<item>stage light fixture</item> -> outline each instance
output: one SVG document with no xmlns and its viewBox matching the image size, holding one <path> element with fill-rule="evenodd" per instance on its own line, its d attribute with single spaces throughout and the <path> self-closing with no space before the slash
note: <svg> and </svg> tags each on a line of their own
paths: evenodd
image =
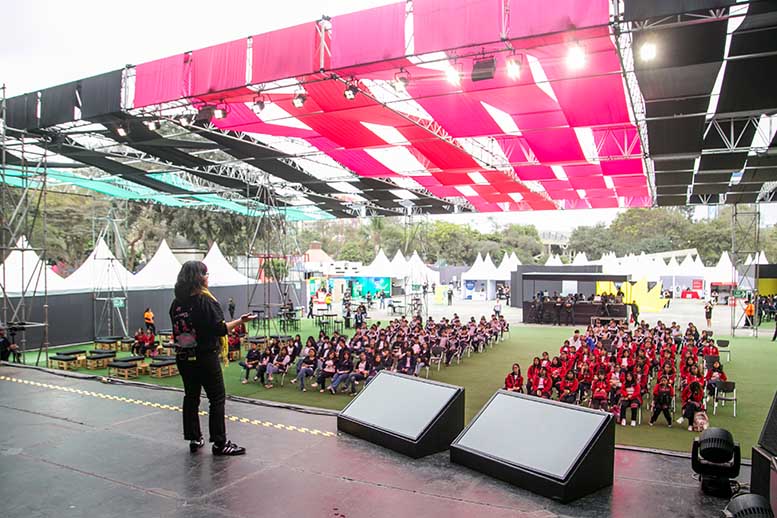
<svg viewBox="0 0 777 518">
<path fill-rule="evenodd" d="M 692 470 L 700 476 L 702 493 L 729 499 L 732 495 L 731 480 L 739 476 L 741 459 L 740 445 L 734 441 L 732 434 L 727 430 L 720 428 L 709 428 L 694 440 L 692 451 Z"/>
<path fill-rule="evenodd" d="M 577 70 L 581 69 L 585 66 L 586 62 L 586 53 L 584 48 L 578 44 L 574 44 L 569 47 L 566 58 L 567 65 L 570 69 Z"/>
<path fill-rule="evenodd" d="M 519 79 L 521 74 L 521 65 L 519 60 L 517 56 L 509 56 L 506 61 L 506 66 L 507 74 L 510 79 L 515 80 Z"/>
<path fill-rule="evenodd" d="M 183 115 L 178 118 L 178 123 L 182 126 L 188 126 L 192 124 L 193 120 L 192 116 L 188 115 Z"/>
<path fill-rule="evenodd" d="M 652 61 L 656 58 L 657 52 L 657 48 L 655 43 L 649 41 L 642 44 L 639 50 L 640 60 L 644 62 Z"/>
<path fill-rule="evenodd" d="M 394 79 L 393 86 L 396 91 L 402 91 L 406 90 L 406 88 L 410 81 L 410 75 L 404 68 L 400 68 L 400 71 L 395 74 Z"/>
<path fill-rule="evenodd" d="M 292 101 L 293 106 L 296 108 L 302 108 L 305 103 L 307 97 L 305 93 L 299 93 L 297 94 L 296 94 Z"/>
<path fill-rule="evenodd" d="M 124 125 L 120 125 L 116 128 L 116 132 L 118 136 L 122 137 L 126 137 L 128 134 L 128 129 Z"/>
<path fill-rule="evenodd" d="M 254 99 L 254 100 L 252 108 L 253 112 L 258 115 L 265 107 L 265 101 L 263 97 L 261 97 Z"/>
<path fill-rule="evenodd" d="M 764 496 L 753 493 L 745 493 L 732 498 L 722 513 L 725 518 L 775 518 L 769 502 Z"/>
<path fill-rule="evenodd" d="M 494 77 L 496 69 L 496 61 L 494 57 L 488 57 L 486 58 L 478 59 L 473 62 L 473 66 L 471 74 L 471 79 L 473 82 L 491 79 Z"/>
<path fill-rule="evenodd" d="M 447 81 L 452 84 L 457 86 L 460 85 L 460 74 L 458 70 L 455 66 L 449 66 L 445 72 Z"/>
<path fill-rule="evenodd" d="M 358 87 L 354 84 L 349 84 L 344 91 L 344 97 L 349 100 L 353 100 L 359 92 L 359 91 Z"/>
<path fill-rule="evenodd" d="M 227 110 L 225 106 L 223 107 L 215 107 L 212 112 L 213 118 L 217 119 L 221 119 L 225 118 L 227 114 Z"/>
<path fill-rule="evenodd" d="M 150 131 L 154 131 L 158 130 L 161 126 L 161 125 L 160 121 L 156 120 L 149 120 L 144 122 L 146 126 Z"/>
</svg>

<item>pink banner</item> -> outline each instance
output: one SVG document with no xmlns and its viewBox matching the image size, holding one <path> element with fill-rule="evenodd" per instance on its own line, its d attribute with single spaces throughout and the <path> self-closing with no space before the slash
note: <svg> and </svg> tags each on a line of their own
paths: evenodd
<svg viewBox="0 0 777 518">
<path fill-rule="evenodd" d="M 334 17 L 332 21 L 332 68 L 338 68 L 401 57 L 405 56 L 405 36 L 404 31 L 406 2 L 397 3 L 339 16 Z M 369 27 L 369 37 L 365 37 L 365 27 Z"/>
<path fill-rule="evenodd" d="M 502 12 L 502 0 L 414 0 L 413 5 L 413 19 L 415 52 L 419 54 L 480 44 L 499 41 L 501 36 Z"/>
<path fill-rule="evenodd" d="M 601 175 L 590 175 L 592 176 L 569 177 L 569 183 L 572 188 L 577 189 L 605 189 L 606 185 L 604 179 Z"/>
<path fill-rule="evenodd" d="M 643 173 L 643 164 L 642 160 L 637 158 L 638 159 L 616 160 L 609 160 L 600 162 L 603 174 L 607 176 L 624 175 L 634 175 Z"/>
<path fill-rule="evenodd" d="M 135 108 L 176 100 L 189 95 L 184 87 L 185 83 L 184 78 L 184 53 L 173 56 L 137 65 L 135 69 L 135 81 L 134 104 Z"/>
<path fill-rule="evenodd" d="M 600 25 L 607 25 L 609 21 L 609 0 L 554 0 L 550 1 L 526 0 L 511 0 L 510 5 L 511 12 L 508 38 L 519 38 L 555 32 L 560 32 Z"/>
<path fill-rule="evenodd" d="M 191 95 L 195 96 L 217 92 L 246 85 L 246 71 L 247 39 L 241 39 L 226 43 L 193 51 L 191 57 Z"/>
<path fill-rule="evenodd" d="M 303 24 L 263 34 L 252 36 L 252 83 L 263 83 L 313 73 L 319 69 L 316 51 L 318 34 L 316 25 L 313 21 Z"/>
<path fill-rule="evenodd" d="M 553 84 L 554 91 L 570 126 L 595 126 L 620 122 L 629 123 L 629 115 L 626 103 L 622 77 L 618 74 L 606 76 L 559 81 Z"/>
<path fill-rule="evenodd" d="M 576 134 L 572 128 L 561 128 L 559 129 L 553 129 L 529 132 L 524 135 L 538 160 L 543 162 L 585 161 L 585 156 L 579 144 Z"/>
</svg>

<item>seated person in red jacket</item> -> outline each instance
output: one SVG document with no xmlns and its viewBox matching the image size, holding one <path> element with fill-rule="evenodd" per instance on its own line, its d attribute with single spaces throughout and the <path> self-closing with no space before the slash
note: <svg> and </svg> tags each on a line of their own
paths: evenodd
<svg viewBox="0 0 777 518">
<path fill-rule="evenodd" d="M 619 364 L 616 364 L 610 372 L 607 379 L 609 384 L 610 406 L 617 404 L 620 400 L 620 395 L 624 377 Z"/>
<path fill-rule="evenodd" d="M 682 416 L 677 420 L 678 424 L 683 424 L 683 419 L 688 419 L 688 430 L 693 432 L 693 422 L 696 413 L 704 410 L 703 399 L 704 398 L 702 386 L 699 382 L 694 381 L 683 389 L 681 394 L 682 404 Z"/>
<path fill-rule="evenodd" d="M 549 353 L 544 351 L 541 355 L 540 364 L 540 366 L 545 368 L 549 367 L 550 363 Z"/>
<path fill-rule="evenodd" d="M 144 331 L 139 327 L 134 336 L 135 341 L 132 347 L 133 354 L 140 355 L 144 355 Z"/>
<path fill-rule="evenodd" d="M 623 383 L 621 387 L 620 409 L 621 425 L 626 427 L 626 410 L 631 408 L 631 427 L 636 426 L 638 410 L 642 403 L 642 398 L 639 386 L 633 373 L 627 372 Z"/>
<path fill-rule="evenodd" d="M 565 374 L 565 369 L 559 358 L 560 357 L 554 357 L 551 362 L 547 369 L 549 375 L 551 379 L 552 384 L 554 388 L 558 389 L 560 383 Z"/>
<path fill-rule="evenodd" d="M 523 393 L 523 378 L 521 374 L 520 366 L 517 362 L 512 365 L 512 370 L 506 377 L 504 386 L 505 390 Z"/>
<path fill-rule="evenodd" d="M 690 367 L 682 381 L 682 386 L 684 387 L 689 385 L 693 382 L 697 382 L 703 386 L 705 383 L 705 379 L 700 368 L 698 364 L 695 364 Z"/>
<path fill-rule="evenodd" d="M 577 372 L 577 377 L 579 385 L 580 398 L 581 402 L 587 395 L 590 391 L 592 386 L 593 380 L 593 372 L 587 363 L 581 363 L 581 364 Z"/>
<path fill-rule="evenodd" d="M 141 354 L 148 355 L 155 355 L 156 351 L 155 342 L 155 337 L 150 328 L 147 328 L 141 339 L 142 346 L 141 350 Z"/>
<path fill-rule="evenodd" d="M 575 374 L 572 370 L 568 370 L 564 378 L 560 383 L 559 388 L 559 401 L 571 404 L 577 403 L 577 398 L 579 387 L 579 383 Z"/>
<path fill-rule="evenodd" d="M 610 387 L 604 371 L 599 371 L 592 384 L 592 389 L 591 408 L 606 410 L 608 405 L 607 405 Z"/>
<path fill-rule="evenodd" d="M 669 380 L 666 376 L 662 376 L 659 381 L 653 388 L 653 412 L 649 423 L 652 427 L 662 412 L 670 428 L 672 427 L 672 422 L 670 412 L 671 405 L 674 398 L 674 387 L 670 385 Z"/>
<path fill-rule="evenodd" d="M 715 345 L 714 341 L 710 339 L 707 342 L 702 351 L 703 356 L 718 356 L 720 355 L 718 347 Z"/>
<path fill-rule="evenodd" d="M 542 368 L 532 382 L 533 394 L 539 397 L 550 399 L 552 388 L 552 382 L 545 368 Z"/>
<path fill-rule="evenodd" d="M 526 388 L 528 394 L 533 394 L 534 392 L 532 383 L 534 378 L 538 375 L 541 368 L 540 363 L 540 357 L 534 357 L 532 363 L 527 371 Z"/>
<path fill-rule="evenodd" d="M 664 363 L 663 366 L 659 372 L 659 375 L 662 376 L 667 377 L 670 385 L 675 385 L 676 373 L 675 369 L 671 363 Z"/>
<path fill-rule="evenodd" d="M 710 396 L 714 396 L 715 389 L 718 383 L 727 381 L 727 377 L 720 362 L 721 361 L 715 361 L 712 366 L 707 372 L 705 376 L 705 380 L 707 384 L 708 394 Z"/>
</svg>

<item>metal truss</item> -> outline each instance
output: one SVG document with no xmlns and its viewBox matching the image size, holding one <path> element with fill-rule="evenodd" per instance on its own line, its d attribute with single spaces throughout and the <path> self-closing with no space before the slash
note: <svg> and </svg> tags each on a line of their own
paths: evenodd
<svg viewBox="0 0 777 518">
<path fill-rule="evenodd" d="M 703 150 L 703 154 L 713 154 L 737 152 L 748 152 L 753 151 L 758 153 L 767 151 L 771 137 L 777 129 L 777 120 L 772 117 L 767 118 L 766 128 L 761 123 L 761 117 L 756 115 L 744 117 L 716 117 L 709 120 L 706 124 L 703 136 L 704 140 L 712 131 L 721 138 L 724 146 L 720 148 Z M 752 136 L 747 135 L 750 129 L 754 130 L 756 136 L 761 136 L 760 140 L 765 143 L 765 147 L 759 148 L 752 148 Z"/>
<path fill-rule="evenodd" d="M 760 212 L 759 207 L 757 203 L 753 205 L 741 206 L 735 203 L 732 207 L 731 257 L 734 271 L 732 272 L 736 282 L 739 296 L 735 295 L 736 301 L 735 305 L 731 305 L 731 335 L 735 336 L 736 331 L 746 328 L 752 332 L 754 336 L 758 337 L 758 324 L 756 320 L 759 314 L 758 293 L 759 267 L 758 263 L 760 228 Z M 745 307 L 751 299 L 755 305 L 755 316 L 748 326 L 745 315 Z M 753 258 L 752 262 L 747 265 L 746 256 Z"/>
<path fill-rule="evenodd" d="M 42 328 L 42 340 L 38 348 L 38 362 L 43 354 L 47 364 L 49 339 L 48 328 L 47 256 L 46 251 L 47 227 L 47 164 L 48 154 L 45 142 L 40 152 L 27 145 L 28 138 L 25 132 L 8 128 L 6 124 L 6 90 L 3 84 L 0 90 L 0 259 L 3 263 L 0 273 L 0 292 L 2 296 L 2 323 L 7 326 L 11 340 L 19 345 L 23 362 L 28 348 L 27 330 L 31 328 Z M 25 250 L 35 252 L 39 257 L 31 272 L 25 271 L 25 261 L 21 261 L 21 272 L 9 272 L 21 276 L 21 291 L 12 293 L 8 288 L 9 274 L 4 265 L 10 253 L 19 252 L 23 254 Z M 13 177 L 18 183 L 12 187 L 8 159 L 8 151 L 12 146 L 22 165 L 12 167 L 22 175 Z M 38 222 L 42 231 L 35 238 L 38 242 L 38 247 L 19 247 L 21 237 L 31 239 Z M 34 304 L 42 302 L 42 317 L 38 322 L 33 319 Z"/>
<path fill-rule="evenodd" d="M 105 268 L 97 269 L 108 277 L 97 278 L 93 294 L 95 303 L 93 307 L 93 332 L 95 338 L 102 336 L 115 336 L 119 333 L 123 336 L 129 336 L 129 316 L 127 279 L 123 279 L 119 272 L 126 267 L 127 251 L 124 239 L 126 231 L 128 204 L 126 200 L 113 200 L 106 216 L 93 215 L 93 241 L 96 245 L 100 240 L 104 241 L 115 255 L 111 257 L 99 257 L 95 255 L 94 260 L 107 264 Z M 118 286 L 114 284 L 115 279 L 119 281 Z M 102 224 L 98 232 L 98 223 Z"/>
</svg>

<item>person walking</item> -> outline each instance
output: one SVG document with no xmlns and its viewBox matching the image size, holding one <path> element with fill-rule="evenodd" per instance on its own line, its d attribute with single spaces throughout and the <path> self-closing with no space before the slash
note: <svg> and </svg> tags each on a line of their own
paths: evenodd
<svg viewBox="0 0 777 518">
<path fill-rule="evenodd" d="M 154 318 L 154 314 L 148 306 L 144 312 L 143 316 L 146 329 L 148 330 L 150 329 L 155 336 L 156 333 Z"/>
<path fill-rule="evenodd" d="M 248 313 L 235 320 L 226 322 L 220 304 L 208 289 L 208 273 L 206 265 L 200 261 L 188 261 L 182 267 L 178 275 L 174 290 L 175 297 L 169 311 L 172 324 L 172 331 L 176 352 L 176 363 L 183 381 L 185 394 L 182 407 L 184 439 L 189 441 L 190 450 L 193 454 L 205 445 L 200 428 L 199 417 L 200 392 L 204 389 L 209 401 L 209 431 L 213 455 L 226 456 L 243 455 L 246 449 L 227 440 L 225 420 L 225 389 L 221 363 L 227 359 L 227 336 L 236 326 L 254 319 L 256 315 Z"/>
<path fill-rule="evenodd" d="M 236 307 L 236 305 L 233 298 L 231 297 L 230 296 L 228 303 L 228 311 L 230 316 L 230 320 L 233 320 Z"/>
</svg>

